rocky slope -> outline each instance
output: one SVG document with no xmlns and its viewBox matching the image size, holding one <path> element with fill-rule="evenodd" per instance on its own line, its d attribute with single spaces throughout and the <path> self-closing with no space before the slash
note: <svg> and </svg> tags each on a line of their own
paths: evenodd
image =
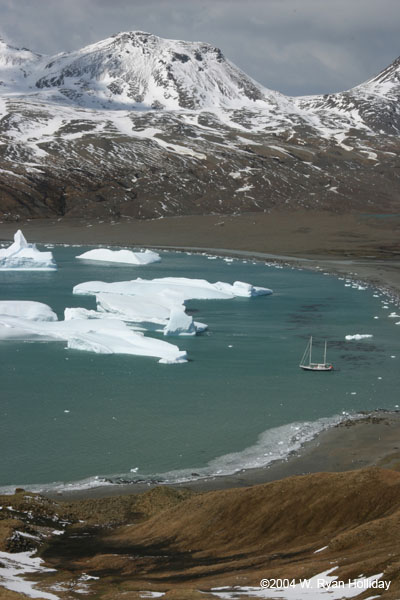
<svg viewBox="0 0 400 600">
<path fill-rule="evenodd" d="M 115 497 L 70 503 L 53 502 L 32 494 L 20 492 L 14 496 L 1 497 L 0 525 L 14 532 L 0 542 L 9 554 L 0 556 L 0 560 L 9 561 L 13 554 L 23 549 L 39 548 L 39 554 L 54 571 L 40 571 L 35 576 L 35 590 L 72 600 L 80 594 L 104 600 L 125 598 L 161 597 L 186 600 L 198 598 L 308 598 L 305 592 L 289 589 L 287 595 L 281 593 L 261 594 L 259 583 L 262 578 L 310 579 L 318 574 L 330 572 L 332 577 L 343 582 L 374 576 L 385 587 L 360 590 L 361 598 L 381 597 L 386 600 L 398 600 L 400 592 L 400 472 L 382 469 L 369 468 L 345 473 L 322 473 L 290 478 L 258 486 L 198 494 L 159 487 L 140 496 Z M 316 588 L 312 597 L 322 597 L 322 588 Z M 332 598 L 350 597 L 332 591 Z M 6 585 L 0 569 L 0 585 Z M 216 589 L 225 585 L 224 595 Z M 63 534 L 52 534 L 53 527 Z"/>
<path fill-rule="evenodd" d="M 261 86 L 227 60 L 219 49 L 200 43 L 167 40 L 142 32 L 124 32 L 78 51 L 47 57 L 0 43 L 0 217 L 7 221 L 30 217 L 66 216 L 155 218 L 168 215 L 251 212 L 278 209 L 316 208 L 334 211 L 397 212 L 399 185 L 399 131 L 400 65 L 398 59 L 375 78 L 344 93 L 292 99 Z"/>
</svg>

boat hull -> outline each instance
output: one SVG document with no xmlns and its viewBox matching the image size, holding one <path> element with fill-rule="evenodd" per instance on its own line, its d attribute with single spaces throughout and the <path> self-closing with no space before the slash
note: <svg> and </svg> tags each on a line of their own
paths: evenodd
<svg viewBox="0 0 400 600">
<path fill-rule="evenodd" d="M 299 365 L 301 369 L 309 371 L 333 371 L 333 366 L 329 364 L 316 364 L 314 365 Z"/>
</svg>

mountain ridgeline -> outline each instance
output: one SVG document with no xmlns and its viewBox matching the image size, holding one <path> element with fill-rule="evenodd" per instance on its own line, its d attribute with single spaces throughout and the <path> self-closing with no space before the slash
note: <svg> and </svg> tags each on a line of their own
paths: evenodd
<svg viewBox="0 0 400 600">
<path fill-rule="evenodd" d="M 169 215 L 255 212 L 279 209 L 316 208 L 330 211 L 395 212 L 399 190 L 400 59 L 363 84 L 342 93 L 292 98 L 263 87 L 226 59 L 219 49 L 205 43 L 168 40 L 143 32 L 124 32 L 79 50 L 50 57 L 0 43 L 0 217 L 4 220 L 62 216 L 98 218 L 155 218 Z"/>
</svg>

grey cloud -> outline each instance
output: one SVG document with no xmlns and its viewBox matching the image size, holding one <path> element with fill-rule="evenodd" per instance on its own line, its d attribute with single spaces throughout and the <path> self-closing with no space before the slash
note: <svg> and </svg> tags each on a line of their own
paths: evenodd
<svg viewBox="0 0 400 600">
<path fill-rule="evenodd" d="M 350 88 L 378 72 L 398 56 L 398 24 L 400 20 L 400 2 L 396 0 L 276 0 L 155 0 L 70 0 L 0 0 L 1 32 L 7 40 L 43 53 L 51 53 L 78 48 L 123 30 L 146 30 L 163 37 L 208 42 L 220 47 L 226 56 L 254 78 L 266 86 L 292 95 L 330 92 Z"/>
</svg>

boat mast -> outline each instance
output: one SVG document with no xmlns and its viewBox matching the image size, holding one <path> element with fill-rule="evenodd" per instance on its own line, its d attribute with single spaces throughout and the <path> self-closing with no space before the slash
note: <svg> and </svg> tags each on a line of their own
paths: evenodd
<svg viewBox="0 0 400 600">
<path fill-rule="evenodd" d="M 325 340 L 324 358 L 324 364 L 326 364 L 326 359 L 327 345 L 327 341 Z"/>
<path fill-rule="evenodd" d="M 312 358 L 312 335 L 310 338 L 310 348 L 309 359 L 309 363 L 311 366 Z"/>
</svg>

